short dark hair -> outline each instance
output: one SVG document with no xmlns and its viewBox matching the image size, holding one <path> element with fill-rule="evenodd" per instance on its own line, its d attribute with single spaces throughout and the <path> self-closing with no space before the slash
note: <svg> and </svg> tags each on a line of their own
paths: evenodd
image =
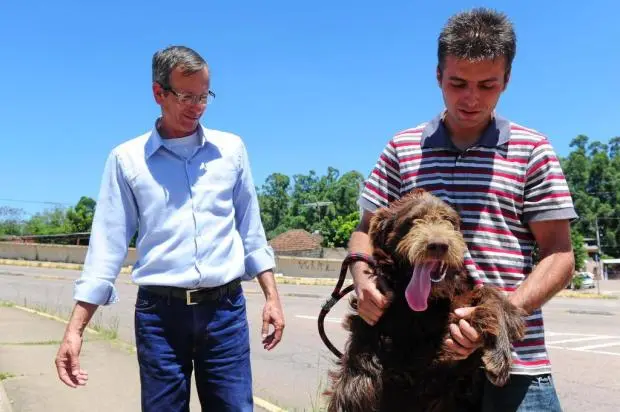
<svg viewBox="0 0 620 412">
<path fill-rule="evenodd" d="M 153 55 L 152 64 L 152 81 L 158 83 L 164 88 L 170 88 L 169 80 L 171 72 L 177 67 L 182 67 L 184 75 L 190 75 L 208 67 L 206 61 L 201 57 L 199 53 L 188 47 L 182 46 L 171 46 L 157 52 Z"/>
<path fill-rule="evenodd" d="M 497 11 L 485 8 L 474 8 L 474 9 L 456 14 L 449 19 L 439 35 L 438 44 L 438 64 L 440 72 L 442 72 L 446 56 L 450 55 L 460 59 L 475 61 L 495 59 L 499 57 L 505 57 L 507 74 L 509 73 L 516 53 L 516 35 L 512 24 L 505 14 Z"/>
</svg>

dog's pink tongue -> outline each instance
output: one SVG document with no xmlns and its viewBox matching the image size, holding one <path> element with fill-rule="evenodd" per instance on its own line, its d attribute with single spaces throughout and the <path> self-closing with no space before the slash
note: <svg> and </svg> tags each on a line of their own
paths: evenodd
<svg viewBox="0 0 620 412">
<path fill-rule="evenodd" d="M 431 287 L 431 280 L 430 275 L 436 264 L 433 262 L 428 262 L 430 263 L 417 264 L 414 269 L 411 279 L 406 289 L 405 294 L 406 299 L 411 309 L 415 311 L 423 311 L 427 309 L 427 302 Z"/>
</svg>

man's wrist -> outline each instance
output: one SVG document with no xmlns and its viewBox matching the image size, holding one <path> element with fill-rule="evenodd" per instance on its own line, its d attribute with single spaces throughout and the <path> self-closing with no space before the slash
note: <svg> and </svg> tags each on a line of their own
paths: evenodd
<svg viewBox="0 0 620 412">
<path fill-rule="evenodd" d="M 279 300 L 279 296 L 276 285 L 275 281 L 275 277 L 272 269 L 268 269 L 258 274 L 257 278 L 262 289 L 266 300 Z"/>
<path fill-rule="evenodd" d="M 350 269 L 354 283 L 358 284 L 369 281 L 371 276 L 373 272 L 369 264 L 363 261 L 356 261 L 350 264 Z"/>
</svg>

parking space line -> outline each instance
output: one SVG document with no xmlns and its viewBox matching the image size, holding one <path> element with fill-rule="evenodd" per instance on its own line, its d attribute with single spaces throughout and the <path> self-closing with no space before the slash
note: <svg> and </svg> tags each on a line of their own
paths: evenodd
<svg viewBox="0 0 620 412">
<path fill-rule="evenodd" d="M 316 316 L 302 315 L 296 315 L 297 318 L 312 320 L 318 320 L 318 317 Z M 340 323 L 342 322 L 342 319 L 326 317 L 324 320 L 325 322 Z"/>
<path fill-rule="evenodd" d="M 607 347 L 615 346 L 619 346 L 620 345 L 620 341 L 616 341 L 614 342 L 610 342 L 602 344 L 579 347 L 573 349 L 578 350 L 587 351 L 593 349 Z"/>
<path fill-rule="evenodd" d="M 555 345 L 559 344 L 575 342 L 579 342 L 591 340 L 606 339 L 613 339 L 617 337 L 611 336 L 598 336 L 594 335 L 596 336 L 583 337 L 577 338 L 567 339 L 556 341 L 548 341 L 547 344 L 550 345 Z"/>
<path fill-rule="evenodd" d="M 546 347 L 550 349 L 556 349 L 573 351 L 583 353 L 587 353 L 607 355 L 620 357 L 620 352 L 613 352 L 598 350 L 595 349 L 616 346 L 620 346 L 620 336 L 589 334 L 579 333 L 546 331 L 544 335 L 548 338 L 553 337 L 567 337 L 567 339 L 555 340 L 557 341 L 549 340 L 546 343 Z M 614 339 L 614 342 L 599 343 L 594 345 L 590 345 L 578 347 L 572 347 L 561 344 L 602 340 L 604 339 Z M 301 315 L 299 314 L 294 316 L 297 318 L 316 321 L 319 317 L 310 315 Z M 330 317 L 326 317 L 324 322 L 337 323 L 342 323 L 343 319 Z"/>
</svg>

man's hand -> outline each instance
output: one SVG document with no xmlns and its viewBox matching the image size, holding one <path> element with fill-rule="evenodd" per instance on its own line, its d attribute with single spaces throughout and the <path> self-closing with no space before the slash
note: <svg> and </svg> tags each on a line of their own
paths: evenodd
<svg viewBox="0 0 620 412">
<path fill-rule="evenodd" d="M 283 313 L 279 298 L 278 296 L 267 299 L 263 311 L 262 340 L 264 347 L 264 349 L 269 350 L 273 349 L 280 341 L 282 337 L 284 326 L 285 326 Z M 272 333 L 269 335 L 269 325 L 273 325 L 274 329 Z"/>
<path fill-rule="evenodd" d="M 81 351 L 83 331 L 97 309 L 98 305 L 85 302 L 78 301 L 75 305 L 70 319 L 65 331 L 63 340 L 59 348 L 55 361 L 58 376 L 60 380 L 68 386 L 74 388 L 85 385 L 88 379 L 88 373 L 80 368 L 79 361 L 79 356 Z"/>
<path fill-rule="evenodd" d="M 88 373 L 80 368 L 79 360 L 82 344 L 82 337 L 78 334 L 66 334 L 61 344 L 56 357 L 55 363 L 59 379 L 68 386 L 74 388 L 86 385 L 88 378 Z"/>
<path fill-rule="evenodd" d="M 386 290 L 386 294 L 381 293 L 374 279 L 369 278 L 369 270 L 366 263 L 362 262 L 355 262 L 351 268 L 354 279 L 356 293 L 358 301 L 358 312 L 364 321 L 371 325 L 375 325 L 389 305 L 390 301 L 390 292 Z"/>
<path fill-rule="evenodd" d="M 265 350 L 271 350 L 279 343 L 282 337 L 284 326 L 284 318 L 279 296 L 277 289 L 274 275 L 272 270 L 267 270 L 257 275 L 257 279 L 263 291 L 266 301 L 263 311 L 262 316 L 263 321 L 262 326 L 262 342 Z M 273 325 L 274 331 L 269 335 L 269 325 Z"/>
<path fill-rule="evenodd" d="M 468 357 L 477 349 L 482 346 L 482 338 L 476 331 L 465 319 L 470 317 L 475 308 L 471 307 L 465 307 L 455 310 L 455 313 L 460 319 L 458 324 L 450 324 L 450 328 L 451 338 L 446 339 L 445 344 L 447 349 L 456 355 L 453 359 L 458 360 L 466 359 Z"/>
</svg>

